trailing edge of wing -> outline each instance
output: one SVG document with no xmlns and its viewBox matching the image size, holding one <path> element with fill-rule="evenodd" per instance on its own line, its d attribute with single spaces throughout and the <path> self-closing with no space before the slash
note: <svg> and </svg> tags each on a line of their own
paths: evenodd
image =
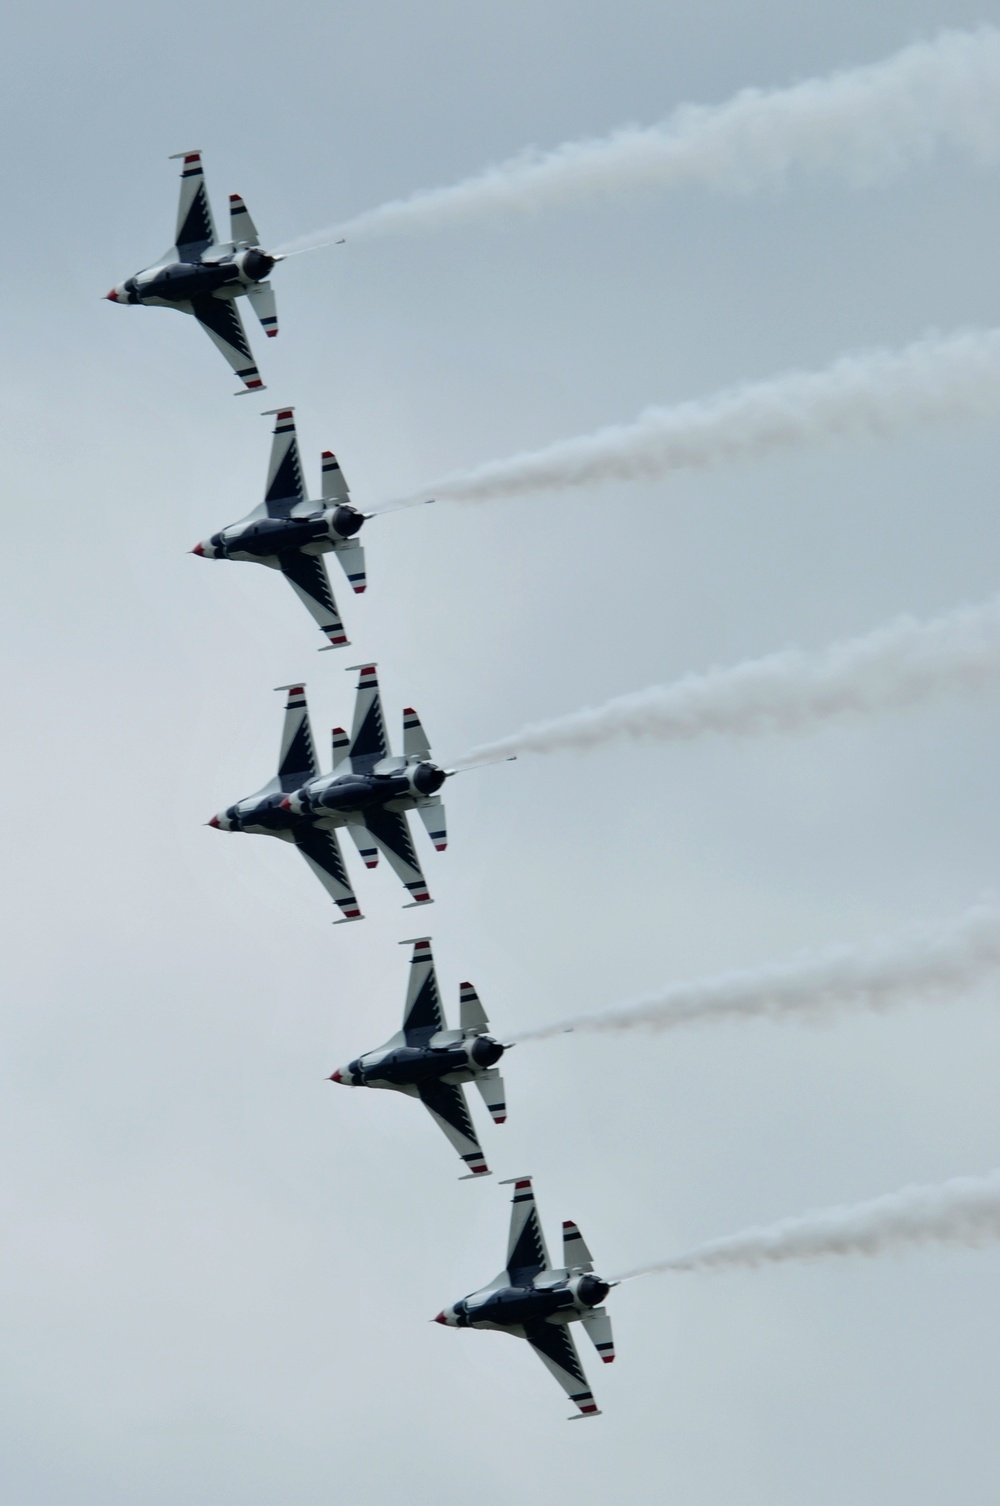
<svg viewBox="0 0 1000 1506">
<path fill-rule="evenodd" d="M 325 565 L 321 557 L 302 553 L 296 550 L 278 556 L 278 565 L 285 577 L 329 641 L 331 647 L 342 647 L 349 643 L 331 590 Z"/>
<path fill-rule="evenodd" d="M 239 313 L 232 300 L 209 296 L 192 299 L 189 306 L 193 314 L 249 391 L 261 391 L 264 385 L 252 356 Z"/>
<path fill-rule="evenodd" d="M 438 1081 L 418 1085 L 419 1096 L 453 1146 L 467 1165 L 472 1175 L 482 1175 L 489 1171 L 477 1139 L 461 1086 Z"/>
<path fill-rule="evenodd" d="M 524 1325 L 525 1338 L 583 1415 L 596 1415 L 598 1409 L 581 1364 L 573 1339 L 565 1325 L 543 1321 Z"/>
</svg>

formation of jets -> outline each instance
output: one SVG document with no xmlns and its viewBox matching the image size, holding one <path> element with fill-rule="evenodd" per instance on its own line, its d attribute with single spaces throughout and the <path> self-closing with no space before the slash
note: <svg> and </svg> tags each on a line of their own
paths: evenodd
<svg viewBox="0 0 1000 1506">
<path fill-rule="evenodd" d="M 320 772 L 303 682 L 280 687 L 287 694 L 277 772 L 263 787 L 210 818 L 214 829 L 278 837 L 298 850 L 342 914 L 336 924 L 363 919 L 337 836 L 346 829 L 368 869 L 383 855 L 411 897 L 405 908 L 432 902 L 406 817 L 415 810 L 438 852 L 448 844 L 441 788 L 453 773 L 434 762 L 422 723 L 413 708 L 403 710 L 401 755 L 393 755 L 386 732 L 375 662 L 360 664 L 352 729 L 333 728 L 331 773 Z M 364 1053 L 333 1072 L 329 1080 L 344 1086 L 390 1089 L 420 1100 L 466 1166 L 465 1180 L 490 1174 L 463 1089 L 474 1084 L 496 1124 L 506 1122 L 505 1086 L 497 1066 L 508 1047 L 492 1035 L 484 1008 L 472 984 L 461 983 L 458 1028 L 447 1027 L 429 937 L 408 941 L 413 946 L 402 1028 L 382 1046 Z M 320 497 L 310 500 L 305 486 L 292 407 L 274 408 L 275 426 L 263 500 L 250 513 L 199 542 L 191 553 L 204 558 L 256 562 L 283 574 L 333 649 L 349 643 L 322 557 L 335 554 L 356 594 L 366 589 L 365 555 L 358 537 L 367 515 L 356 509 L 334 453 L 322 452 Z M 599 1415 L 568 1326 L 580 1322 L 606 1364 L 615 1358 L 610 1320 L 602 1305 L 613 1284 L 596 1276 L 589 1251 L 575 1223 L 563 1224 L 563 1266 L 551 1266 L 529 1177 L 516 1179 L 506 1265 L 495 1281 L 439 1312 L 436 1321 L 449 1327 L 494 1329 L 526 1339 L 579 1410 L 573 1416 Z M 175 242 L 157 262 L 114 288 L 107 296 L 113 302 L 175 308 L 196 317 L 249 391 L 263 388 L 235 302 L 247 297 L 270 338 L 278 329 L 274 295 L 267 278 L 281 256 L 262 250 L 254 223 L 239 195 L 230 196 L 230 240 L 218 240 L 198 151 L 183 153 Z"/>
</svg>

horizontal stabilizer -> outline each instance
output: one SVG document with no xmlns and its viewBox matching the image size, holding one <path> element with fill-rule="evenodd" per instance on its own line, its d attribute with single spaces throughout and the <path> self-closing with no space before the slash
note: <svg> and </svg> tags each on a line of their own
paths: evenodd
<svg viewBox="0 0 1000 1506">
<path fill-rule="evenodd" d="M 349 502 L 349 487 L 344 477 L 336 456 L 333 452 L 323 451 L 321 458 L 321 494 L 324 501 Z"/>
<path fill-rule="evenodd" d="M 350 741 L 345 730 L 339 727 L 334 727 L 331 732 L 332 754 L 332 767 L 334 772 L 348 762 L 348 753 Z"/>
<path fill-rule="evenodd" d="M 564 1264 L 567 1270 L 579 1272 L 590 1272 L 594 1270 L 591 1254 L 576 1224 L 571 1221 L 563 1221 Z"/>
<path fill-rule="evenodd" d="M 379 857 L 378 848 L 366 827 L 353 823 L 349 823 L 347 828 L 355 842 L 361 857 L 367 868 L 371 869 L 377 866 Z"/>
<path fill-rule="evenodd" d="M 242 197 L 238 194 L 229 194 L 231 225 L 231 240 L 237 244 L 243 243 L 255 247 L 260 245 L 258 232 Z"/>
<path fill-rule="evenodd" d="M 582 1321 L 603 1362 L 610 1363 L 616 1358 L 610 1317 L 603 1308 L 598 1308 L 583 1316 Z"/>
<path fill-rule="evenodd" d="M 247 289 L 246 294 L 267 336 L 274 337 L 278 335 L 278 323 L 274 290 L 268 282 L 250 285 Z"/>
<path fill-rule="evenodd" d="M 482 1034 L 488 1029 L 488 1019 L 482 1004 L 472 984 L 464 981 L 460 986 L 460 1026 L 464 1034 Z"/>
<path fill-rule="evenodd" d="M 403 755 L 408 760 L 424 760 L 430 757 L 430 745 L 417 713 L 412 707 L 406 707 L 403 713 Z"/>
<path fill-rule="evenodd" d="M 495 1123 L 500 1124 L 505 1122 L 507 1116 L 504 1081 L 498 1072 L 493 1071 L 487 1076 L 478 1076 L 474 1079 L 477 1087 Z"/>
<path fill-rule="evenodd" d="M 360 542 L 352 538 L 346 543 L 338 546 L 335 553 L 354 592 L 360 594 L 365 591 L 367 583 L 364 549 Z"/>
<path fill-rule="evenodd" d="M 417 807 L 417 811 L 425 826 L 436 850 L 440 852 L 445 850 L 447 846 L 447 834 L 445 808 L 439 798 Z"/>
</svg>

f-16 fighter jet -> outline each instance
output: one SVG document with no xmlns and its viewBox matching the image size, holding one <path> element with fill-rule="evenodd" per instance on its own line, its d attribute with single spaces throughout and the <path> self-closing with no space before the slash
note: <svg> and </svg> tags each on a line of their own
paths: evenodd
<svg viewBox="0 0 1000 1506">
<path fill-rule="evenodd" d="M 356 1059 L 334 1072 L 329 1080 L 346 1085 L 392 1089 L 415 1096 L 421 1100 L 469 1168 L 468 1177 L 489 1173 L 468 1110 L 462 1084 L 474 1081 L 497 1124 L 506 1122 L 504 1083 L 495 1065 L 504 1053 L 504 1046 L 488 1034 L 488 1020 L 474 987 L 467 982 L 460 984 L 460 1028 L 448 1030 L 442 1008 L 429 938 L 414 939 L 402 1029 L 382 1047 Z"/>
<path fill-rule="evenodd" d="M 249 391 L 262 390 L 263 384 L 254 361 L 234 299 L 244 295 L 249 299 L 268 337 L 278 335 L 275 296 L 266 278 L 282 257 L 262 251 L 254 223 L 240 195 L 230 195 L 231 240 L 218 240 L 205 184 L 199 151 L 174 155 L 182 159 L 180 197 L 174 243 L 154 264 L 113 288 L 105 297 L 115 303 L 169 307 L 194 315 Z"/>
<path fill-rule="evenodd" d="M 380 848 L 417 905 L 431 901 L 412 842 L 405 811 L 417 809 L 437 850 L 444 851 L 447 841 L 444 808 L 438 793 L 449 773 L 430 761 L 428 740 L 415 711 L 408 707 L 403 714 L 403 757 L 390 756 L 374 664 L 361 667 L 352 733 L 334 727 L 332 735 L 333 773 L 319 774 L 303 685 L 286 686 L 288 694 L 277 776 L 259 791 L 214 816 L 208 824 L 220 830 L 270 834 L 295 844 L 348 921 L 362 918 L 342 858 L 336 830 L 344 826 L 352 834 L 367 868 L 376 867 Z"/>
<path fill-rule="evenodd" d="M 333 452 L 322 454 L 322 500 L 309 501 L 304 483 L 292 408 L 275 409 L 276 419 L 264 501 L 246 517 L 196 545 L 192 553 L 203 557 L 254 561 L 281 571 L 330 642 L 324 647 L 341 647 L 349 642 L 333 597 L 322 555 L 331 551 L 340 562 L 356 594 L 366 588 L 364 553 L 357 536 L 367 516 L 350 505 L 348 488 Z"/>
<path fill-rule="evenodd" d="M 439 1313 L 434 1321 L 448 1326 L 496 1329 L 527 1340 L 579 1410 L 575 1417 L 598 1415 L 599 1411 L 589 1388 L 568 1324 L 580 1321 L 606 1364 L 615 1358 L 610 1318 L 601 1305 L 613 1284 L 596 1277 L 590 1253 L 575 1223 L 563 1222 L 563 1267 L 551 1267 L 529 1177 L 515 1180 L 506 1268 L 487 1286 Z"/>
</svg>

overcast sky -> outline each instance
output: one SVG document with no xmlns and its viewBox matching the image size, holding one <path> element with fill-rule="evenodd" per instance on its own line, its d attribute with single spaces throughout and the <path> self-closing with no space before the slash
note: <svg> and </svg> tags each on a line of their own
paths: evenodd
<svg viewBox="0 0 1000 1506">
<path fill-rule="evenodd" d="M 3 438 L 6 688 L 2 1070 L 2 1496 L 13 1506 L 262 1506 L 266 1503 L 684 1502 L 686 1506 L 932 1506 L 994 1502 L 1000 1374 L 1000 1250 L 943 1251 L 634 1281 L 611 1294 L 618 1362 L 605 1370 L 584 1337 L 580 1352 L 604 1416 L 566 1432 L 567 1402 L 525 1344 L 429 1325 L 438 1308 L 491 1279 L 504 1260 L 511 1175 L 532 1173 L 550 1241 L 574 1217 L 604 1271 L 620 1270 L 759 1221 L 1000 1165 L 1000 1021 L 992 995 L 809 1026 L 730 1022 L 655 1036 L 571 1036 L 520 1046 L 505 1063 L 510 1120 L 499 1130 L 472 1104 L 494 1177 L 471 1185 L 429 1118 L 402 1096 L 336 1089 L 326 1075 L 399 1027 L 410 935 L 429 929 L 449 1010 L 471 978 L 500 1036 L 671 983 L 956 914 L 999 883 L 998 708 L 987 692 L 794 737 L 599 748 L 487 768 L 447 786 L 450 848 L 442 858 L 416 833 L 435 906 L 415 918 L 385 863 L 371 875 L 347 852 L 366 922 L 333 930 L 327 896 L 285 845 L 207 830 L 201 823 L 272 775 L 280 732 L 279 684 L 305 678 L 319 746 L 353 711 L 353 662 L 377 659 L 393 738 L 412 703 L 443 760 L 539 719 L 718 664 L 863 633 L 905 610 L 924 617 L 993 594 L 999 582 L 997 426 L 978 417 L 871 441 L 848 438 L 698 474 L 393 514 L 366 525 L 369 592 L 352 600 L 333 576 L 353 648 L 319 656 L 312 622 L 272 572 L 193 558 L 185 551 L 260 500 L 274 404 L 294 403 L 311 486 L 324 448 L 334 448 L 362 508 L 441 474 L 843 352 L 999 322 L 997 173 L 952 154 L 865 189 L 804 173 L 783 189 L 730 197 L 690 188 L 367 240 L 287 261 L 275 271 L 281 338 L 247 325 L 268 392 L 235 401 L 233 376 L 191 320 L 100 301 L 172 238 L 179 150 L 201 148 L 218 218 L 237 190 L 272 245 L 511 156 L 704 103 L 876 60 L 941 27 L 1000 23 L 997 0 L 884 0 L 877 5 L 559 0 L 124 5 L 14 7 L 0 49 L 5 148 Z"/>
</svg>

